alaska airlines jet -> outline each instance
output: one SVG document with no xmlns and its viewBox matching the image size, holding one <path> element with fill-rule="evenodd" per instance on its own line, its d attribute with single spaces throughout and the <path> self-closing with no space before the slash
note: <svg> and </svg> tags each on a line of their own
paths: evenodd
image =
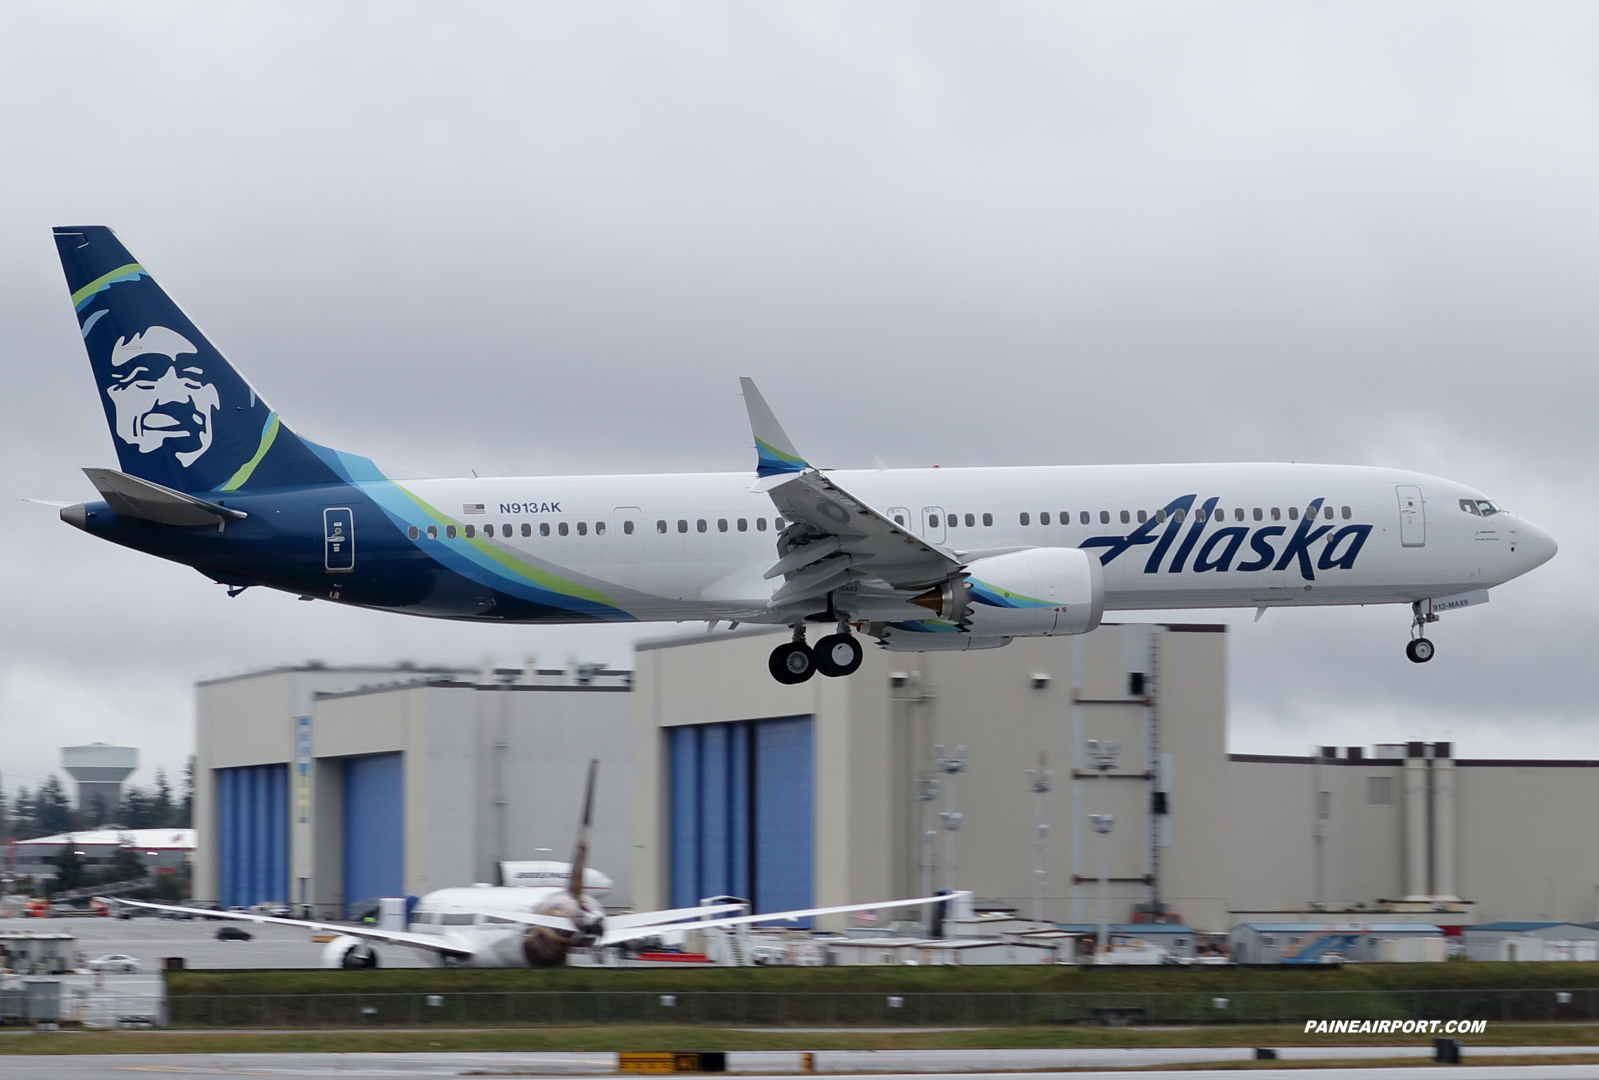
<svg viewBox="0 0 1599 1080">
<path fill-rule="evenodd" d="M 819 916 L 949 904 L 953 914 L 970 916 L 972 893 L 963 891 L 922 898 L 752 914 L 746 901 L 726 897 L 696 907 L 608 915 L 593 897 L 596 874 L 586 864 L 598 761 L 591 761 L 573 857 L 557 885 L 509 886 L 480 885 L 436 890 L 419 899 L 404 928 L 354 926 L 240 912 L 192 908 L 130 900 L 119 901 L 132 907 L 296 928 L 335 935 L 322 951 L 322 968 L 362 969 L 380 966 L 376 944 L 415 949 L 441 967 L 564 967 L 573 950 L 614 945 L 678 931 L 747 927 L 758 923 L 793 922 Z M 542 863 L 546 875 L 560 864 Z"/>
<path fill-rule="evenodd" d="M 439 479 L 419 476 L 305 439 L 290 430 L 105 226 L 58 227 L 55 238 L 121 469 L 85 469 L 103 499 L 62 508 L 62 520 L 107 540 L 196 568 L 235 595 L 257 585 L 316 600 L 440 618 L 516 623 L 721 620 L 786 625 L 794 634 L 770 655 L 771 674 L 786 684 L 854 672 L 862 660 L 859 632 L 898 652 L 1002 647 L 1016 637 L 1079 634 L 1096 628 L 1105 610 L 1299 606 L 1408 603 L 1413 611 L 1408 658 L 1425 663 L 1435 650 L 1423 631 L 1442 611 L 1486 602 L 1487 590 L 1539 566 L 1556 554 L 1555 540 L 1475 489 L 1436 477 L 1375 467 L 1292 464 L 1202 464 L 821 471 L 801 457 L 750 380 L 741 380 L 757 453 L 754 473 Z M 829 629 L 813 646 L 805 638 L 811 624 Z"/>
</svg>

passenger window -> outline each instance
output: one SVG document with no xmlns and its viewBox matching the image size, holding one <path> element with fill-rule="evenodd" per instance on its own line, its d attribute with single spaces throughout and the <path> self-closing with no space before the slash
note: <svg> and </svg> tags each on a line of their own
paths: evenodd
<svg viewBox="0 0 1599 1080">
<path fill-rule="evenodd" d="M 740 517 L 736 522 L 737 531 L 742 532 L 748 532 L 748 520 Z"/>
<path fill-rule="evenodd" d="M 975 516 L 968 512 L 964 517 L 964 523 L 966 527 L 974 527 L 976 522 Z"/>
<path fill-rule="evenodd" d="M 1203 523 L 1207 518 L 1206 510 L 1202 507 L 1195 511 L 1195 515 L 1196 521 Z"/>
<path fill-rule="evenodd" d="M 767 521 L 764 517 L 756 518 L 756 530 L 763 532 L 767 530 Z"/>
<path fill-rule="evenodd" d="M 957 514 L 948 514 L 946 522 L 948 527 L 956 527 L 959 520 Z"/>
<path fill-rule="evenodd" d="M 1253 508 L 1252 515 L 1254 521 L 1261 521 L 1263 518 L 1263 512 L 1261 508 L 1257 507 Z"/>
<path fill-rule="evenodd" d="M 624 520 L 623 525 L 623 530 L 625 535 L 633 535 L 635 531 L 634 521 L 628 520 Z"/>
<path fill-rule="evenodd" d="M 491 524 L 486 524 L 483 528 L 484 536 L 491 538 L 495 535 L 494 530 L 494 526 Z"/>
<path fill-rule="evenodd" d="M 706 519 L 697 519 L 696 524 L 696 530 L 700 533 L 705 533 L 708 527 Z"/>
<path fill-rule="evenodd" d="M 1244 508 L 1239 507 L 1234 509 L 1234 520 L 1241 522 L 1245 520 Z"/>
<path fill-rule="evenodd" d="M 433 525 L 428 525 L 426 531 L 428 540 L 436 540 L 438 533 L 437 526 Z"/>
<path fill-rule="evenodd" d="M 1271 520 L 1276 521 L 1281 519 L 1281 513 L 1280 508 L 1272 507 L 1270 511 Z"/>
<path fill-rule="evenodd" d="M 688 523 L 686 519 L 679 519 L 677 523 L 677 531 L 681 534 L 686 534 L 688 530 Z"/>
<path fill-rule="evenodd" d="M 522 537 L 530 537 L 532 533 L 531 523 L 522 523 L 520 530 Z"/>
<path fill-rule="evenodd" d="M 466 538 L 473 538 L 475 535 L 475 526 L 471 524 L 466 524 L 464 527 L 464 533 Z"/>
<path fill-rule="evenodd" d="M 606 524 L 603 520 L 595 522 L 594 528 L 596 536 L 604 535 L 606 531 Z"/>
<path fill-rule="evenodd" d="M 905 519 L 903 515 L 896 514 L 893 518 L 895 524 L 903 527 L 905 524 Z"/>
<path fill-rule="evenodd" d="M 417 540 L 420 534 L 417 526 L 410 526 L 408 529 L 408 538 L 412 540 Z"/>
<path fill-rule="evenodd" d="M 666 534 L 668 531 L 668 523 L 664 520 L 657 520 L 657 532 L 661 534 Z"/>
<path fill-rule="evenodd" d="M 512 525 L 508 523 L 504 523 L 501 527 L 501 535 L 507 538 L 511 537 L 513 534 L 513 529 Z"/>
<path fill-rule="evenodd" d="M 1019 516 L 1019 521 L 1022 526 L 1026 526 L 1030 524 L 1030 515 L 1026 512 L 1021 512 Z"/>
<path fill-rule="evenodd" d="M 781 517 L 776 517 L 774 520 L 774 529 L 778 531 L 782 531 L 785 525 L 784 519 Z"/>
<path fill-rule="evenodd" d="M 1050 512 L 1041 512 L 1039 515 L 1039 524 L 1046 526 L 1051 523 Z"/>
<path fill-rule="evenodd" d="M 1090 512 L 1085 510 L 1080 512 L 1079 518 L 1082 525 L 1089 525 L 1091 521 Z"/>
<path fill-rule="evenodd" d="M 565 522 L 560 522 L 557 526 L 557 531 L 560 536 L 565 536 L 569 535 L 569 525 Z"/>
<path fill-rule="evenodd" d="M 446 539 L 452 539 L 456 538 L 456 526 L 452 524 L 446 526 Z"/>
<path fill-rule="evenodd" d="M 1157 523 L 1164 523 L 1167 519 L 1167 511 L 1163 508 L 1158 510 L 1157 510 L 1155 515 Z"/>
<path fill-rule="evenodd" d="M 578 536 L 586 536 L 588 533 L 588 526 L 586 522 L 580 522 L 575 523 Z"/>
<path fill-rule="evenodd" d="M 1061 511 L 1058 516 L 1059 523 L 1063 526 L 1068 526 L 1071 520 L 1069 511 Z"/>
<path fill-rule="evenodd" d="M 728 523 L 727 519 L 718 519 L 717 525 L 718 531 L 724 533 L 728 531 Z"/>
<path fill-rule="evenodd" d="M 539 524 L 539 533 L 541 537 L 546 537 L 550 536 L 550 528 L 549 523 L 545 522 Z"/>
<path fill-rule="evenodd" d="M 1110 515 L 1108 511 L 1102 510 L 1099 515 L 1101 524 L 1109 524 L 1110 520 Z"/>
<path fill-rule="evenodd" d="M 1139 510 L 1137 513 L 1137 521 L 1141 524 L 1147 522 L 1147 512 L 1143 510 Z"/>
<path fill-rule="evenodd" d="M 1324 518 L 1331 521 L 1334 517 L 1334 508 L 1330 505 L 1324 506 Z"/>
<path fill-rule="evenodd" d="M 1130 513 L 1126 510 L 1122 510 L 1119 515 L 1119 519 L 1121 523 L 1126 524 L 1130 523 Z"/>
<path fill-rule="evenodd" d="M 1178 525 L 1182 524 L 1185 519 L 1185 511 L 1182 509 L 1178 509 L 1173 513 L 1173 518 Z"/>
<path fill-rule="evenodd" d="M 991 513 L 984 513 L 982 516 L 982 522 L 985 527 L 991 527 L 993 524 L 993 517 Z"/>
<path fill-rule="evenodd" d="M 1475 500 L 1463 499 L 1459 503 L 1461 509 L 1466 512 L 1477 516 L 1481 516 L 1481 512 L 1477 505 Z"/>
<path fill-rule="evenodd" d="M 1352 516 L 1350 507 L 1346 505 L 1341 508 L 1341 515 L 1344 520 L 1349 520 Z"/>
<path fill-rule="evenodd" d="M 1295 505 L 1288 508 L 1289 521 L 1298 520 L 1298 509 Z"/>
</svg>

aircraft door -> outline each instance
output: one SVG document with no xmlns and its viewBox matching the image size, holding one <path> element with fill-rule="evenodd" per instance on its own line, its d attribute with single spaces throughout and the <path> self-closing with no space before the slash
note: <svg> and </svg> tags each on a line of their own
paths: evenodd
<svg viewBox="0 0 1599 1080">
<path fill-rule="evenodd" d="M 943 544 L 945 539 L 945 516 L 942 507 L 924 507 L 919 517 L 919 526 L 922 538 L 931 543 Z"/>
<path fill-rule="evenodd" d="M 613 533 L 613 549 L 617 561 L 633 563 L 639 562 L 641 557 L 640 552 L 644 534 L 644 522 L 641 509 L 637 507 L 618 507 L 613 510 L 611 529 Z"/>
<path fill-rule="evenodd" d="M 1421 490 L 1417 485 L 1396 485 L 1400 516 L 1401 545 L 1405 547 L 1421 547 L 1425 545 L 1426 531 L 1423 500 Z"/>
<path fill-rule="evenodd" d="M 354 566 L 353 514 L 349 508 L 324 508 L 324 542 L 325 568 L 328 573 L 353 572 Z"/>
</svg>

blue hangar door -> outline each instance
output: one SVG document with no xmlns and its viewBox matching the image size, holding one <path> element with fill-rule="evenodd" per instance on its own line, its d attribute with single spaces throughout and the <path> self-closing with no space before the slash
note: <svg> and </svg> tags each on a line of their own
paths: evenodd
<svg viewBox="0 0 1599 1080">
<path fill-rule="evenodd" d="M 271 764 L 215 770 L 217 824 L 218 900 L 223 908 L 285 902 L 288 897 L 288 764 Z"/>
<path fill-rule="evenodd" d="M 683 726 L 669 729 L 671 876 L 671 906 L 691 906 L 707 896 L 732 895 L 750 899 L 758 912 L 804 908 L 812 905 L 813 829 L 813 769 L 812 718 L 808 716 L 767 720 Z"/>
<path fill-rule="evenodd" d="M 381 897 L 403 896 L 404 803 L 403 798 L 403 755 L 399 752 L 346 758 L 344 769 L 344 895 L 348 917 L 356 917 Z"/>
</svg>

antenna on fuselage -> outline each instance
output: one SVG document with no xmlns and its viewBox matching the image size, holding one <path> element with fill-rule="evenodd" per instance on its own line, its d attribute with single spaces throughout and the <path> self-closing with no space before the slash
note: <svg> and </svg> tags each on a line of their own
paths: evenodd
<svg viewBox="0 0 1599 1080">
<path fill-rule="evenodd" d="M 581 903 L 593 799 L 598 763 L 598 759 L 590 759 L 583 807 L 570 866 L 570 874 L 568 890 L 573 899 Z"/>
</svg>

